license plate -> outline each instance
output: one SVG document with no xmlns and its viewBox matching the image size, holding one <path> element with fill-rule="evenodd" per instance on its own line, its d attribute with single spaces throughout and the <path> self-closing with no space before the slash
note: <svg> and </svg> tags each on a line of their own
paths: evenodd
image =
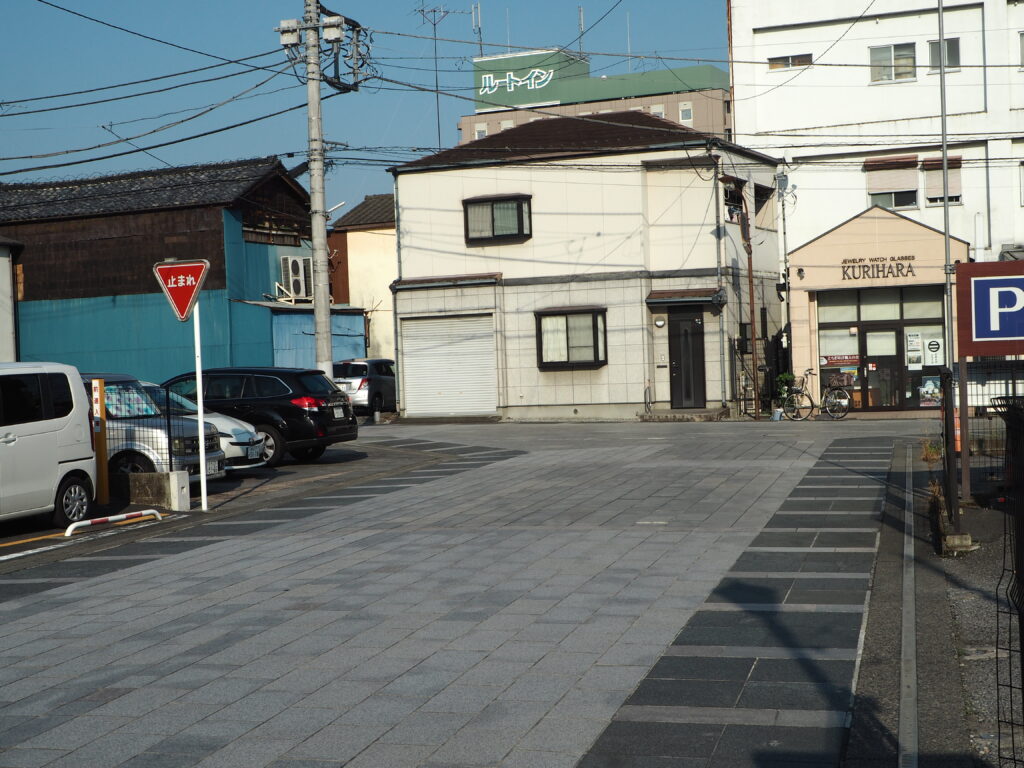
<svg viewBox="0 0 1024 768">
<path fill-rule="evenodd" d="M 262 445 L 253 445 L 247 447 L 246 452 L 246 457 L 249 459 L 255 459 L 261 457 L 262 453 Z"/>
<path fill-rule="evenodd" d="M 351 391 L 353 385 L 349 382 L 342 382 L 342 387 L 346 392 Z"/>
<path fill-rule="evenodd" d="M 206 470 L 207 474 L 214 474 L 220 471 L 217 460 L 207 460 L 206 465 Z"/>
<path fill-rule="evenodd" d="M 335 418 L 344 418 L 344 407 L 333 407 L 333 413 Z"/>
</svg>

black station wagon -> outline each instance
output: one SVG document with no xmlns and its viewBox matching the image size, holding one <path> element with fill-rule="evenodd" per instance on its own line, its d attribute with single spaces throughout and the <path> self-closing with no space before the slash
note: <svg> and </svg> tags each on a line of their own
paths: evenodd
<svg viewBox="0 0 1024 768">
<path fill-rule="evenodd" d="M 267 466 L 274 466 L 280 463 L 286 451 L 299 461 L 307 462 L 317 460 L 331 444 L 358 439 L 358 425 L 349 397 L 318 369 L 262 367 L 234 367 L 203 370 L 204 405 L 210 409 L 252 423 L 264 441 L 264 459 Z M 192 400 L 196 399 L 196 378 L 194 373 L 186 373 L 165 381 L 163 385 L 176 393 Z"/>
</svg>

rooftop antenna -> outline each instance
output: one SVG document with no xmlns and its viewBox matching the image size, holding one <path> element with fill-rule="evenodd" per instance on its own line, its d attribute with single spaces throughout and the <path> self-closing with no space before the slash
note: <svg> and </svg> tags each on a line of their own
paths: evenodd
<svg viewBox="0 0 1024 768">
<path fill-rule="evenodd" d="M 481 58 L 484 54 L 484 50 L 482 40 L 482 12 L 481 5 L 479 2 L 471 5 L 472 19 L 472 24 L 473 30 L 478 39 L 479 51 Z"/>
<path fill-rule="evenodd" d="M 626 23 L 627 45 L 627 52 L 628 72 L 632 72 L 631 36 L 630 19 L 630 13 L 627 9 L 626 14 Z"/>
<path fill-rule="evenodd" d="M 579 5 L 578 8 L 579 41 L 579 52 L 581 59 L 583 56 L 584 49 L 583 46 L 583 35 L 585 30 L 584 23 L 584 9 L 583 5 Z"/>
<path fill-rule="evenodd" d="M 437 41 L 437 27 L 448 15 L 455 13 L 468 14 L 468 11 L 452 11 L 443 6 L 428 8 L 423 4 L 415 10 L 422 16 L 425 23 L 430 23 L 432 27 L 435 85 L 435 100 L 437 127 L 437 143 L 438 149 L 442 148 L 440 117 L 438 60 Z"/>
<path fill-rule="evenodd" d="M 510 54 L 511 53 L 510 30 L 510 11 L 508 7 L 506 9 L 506 25 L 507 47 L 506 52 Z"/>
</svg>

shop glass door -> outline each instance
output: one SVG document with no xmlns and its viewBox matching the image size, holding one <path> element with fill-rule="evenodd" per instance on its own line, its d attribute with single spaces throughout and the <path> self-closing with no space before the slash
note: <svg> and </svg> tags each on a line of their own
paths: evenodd
<svg viewBox="0 0 1024 768">
<path fill-rule="evenodd" d="M 862 401 L 868 409 L 893 409 L 902 408 L 905 370 L 901 349 L 902 343 L 902 334 L 900 329 L 894 328 L 863 330 L 861 340 L 863 352 L 862 359 Z"/>
</svg>

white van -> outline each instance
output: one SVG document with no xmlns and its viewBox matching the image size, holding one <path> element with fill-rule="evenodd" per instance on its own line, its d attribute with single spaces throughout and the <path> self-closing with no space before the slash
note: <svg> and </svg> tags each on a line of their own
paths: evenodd
<svg viewBox="0 0 1024 768">
<path fill-rule="evenodd" d="M 0 363 L 0 519 L 26 516 L 52 511 L 55 525 L 63 526 L 87 518 L 94 496 L 96 472 L 89 399 L 77 369 L 72 366 L 48 362 L 26 363 Z"/>
</svg>

